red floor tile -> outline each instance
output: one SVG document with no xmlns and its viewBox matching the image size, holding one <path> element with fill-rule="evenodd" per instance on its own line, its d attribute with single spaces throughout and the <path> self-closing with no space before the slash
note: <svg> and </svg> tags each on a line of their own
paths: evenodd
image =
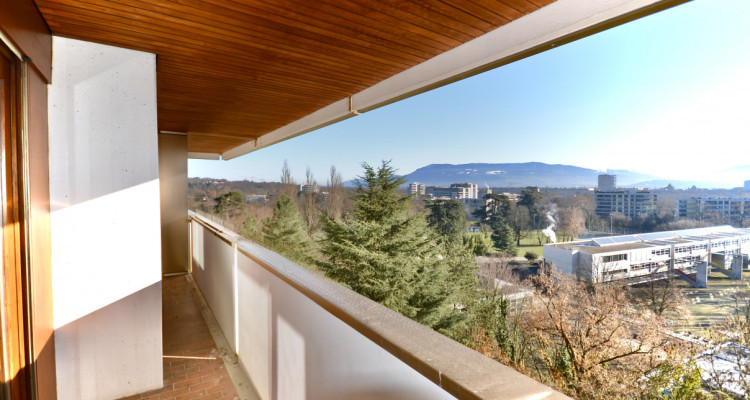
<svg viewBox="0 0 750 400">
<path fill-rule="evenodd" d="M 186 276 L 164 277 L 162 284 L 163 298 L 163 348 L 164 388 L 124 398 L 126 400 L 139 400 L 152 399 L 156 400 L 229 399 L 238 398 L 237 394 L 200 310 L 199 305 Z"/>
</svg>

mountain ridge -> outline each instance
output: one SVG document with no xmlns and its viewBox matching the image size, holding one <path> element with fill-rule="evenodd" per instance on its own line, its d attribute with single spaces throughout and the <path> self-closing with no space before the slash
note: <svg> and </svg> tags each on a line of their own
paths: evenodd
<svg viewBox="0 0 750 400">
<path fill-rule="evenodd" d="M 467 181 L 481 185 L 498 187 L 503 186 L 514 186 L 523 187 L 528 186 L 551 187 L 595 187 L 600 171 L 566 164 L 549 164 L 541 162 L 533 161 L 521 163 L 479 163 L 457 164 L 430 164 L 405 175 L 408 182 L 416 181 L 428 185 L 448 185 L 452 183 Z M 608 170 L 608 173 L 618 174 L 618 183 L 622 185 L 629 185 L 638 182 L 659 179 L 659 177 L 630 171 L 618 170 Z"/>
<path fill-rule="evenodd" d="M 429 164 L 404 175 L 407 183 L 416 182 L 422 183 L 428 186 L 447 186 L 453 183 L 468 182 L 474 183 L 480 186 L 501 187 L 525 187 L 530 186 L 547 187 L 596 188 L 598 181 L 598 176 L 604 172 L 597 170 L 565 164 L 550 164 L 534 161 L 519 163 L 477 163 L 457 164 L 439 163 Z M 705 188 L 718 188 L 727 186 L 718 182 L 691 180 L 671 180 L 661 177 L 629 170 L 608 169 L 605 173 L 617 175 L 617 187 L 662 188 L 671 183 L 676 188 L 688 188 L 694 185 Z"/>
</svg>

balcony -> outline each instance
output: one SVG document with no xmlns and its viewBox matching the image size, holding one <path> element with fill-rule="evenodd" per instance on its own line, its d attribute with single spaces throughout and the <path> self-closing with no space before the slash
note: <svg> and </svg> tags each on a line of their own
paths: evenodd
<svg viewBox="0 0 750 400">
<path fill-rule="evenodd" d="M 0 284 L 1 399 L 107 399 L 127 396 L 168 398 L 163 385 L 179 390 L 174 368 L 193 362 L 208 365 L 224 356 L 244 372 L 257 396 L 264 399 L 427 398 L 561 398 L 554 391 L 238 236 L 195 215 L 186 223 L 187 158 L 230 159 L 455 81 L 503 65 L 672 6 L 685 0 L 543 1 L 513 0 L 510 5 L 460 0 L 440 3 L 461 12 L 434 10 L 415 0 L 397 4 L 346 2 L 321 8 L 275 1 L 147 2 L 132 0 L 113 2 L 73 2 L 65 0 L 12 0 L 0 2 L 0 67 L 3 181 L 3 272 Z M 197 312 L 170 308 L 171 291 L 188 291 L 174 284 L 173 273 L 189 274 L 216 322 L 218 344 L 197 336 L 184 352 L 173 346 L 171 331 L 192 332 L 192 328 L 174 328 L 173 321 L 201 325 Z M 202 386 L 194 394 L 217 397 L 233 394 L 228 386 L 212 393 Z"/>
<path fill-rule="evenodd" d="M 557 399 L 566 397 L 510 368 L 496 362 L 349 290 L 315 272 L 306 269 L 195 214 L 190 213 L 191 274 L 166 278 L 163 282 L 164 302 L 164 389 L 131 397 L 135 399 L 157 395 L 167 398 L 175 393 L 193 398 L 184 385 L 196 385 L 195 399 L 208 395 L 200 383 L 211 382 L 220 387 L 227 378 L 211 375 L 199 383 L 179 371 L 211 363 L 211 370 L 221 370 L 218 354 L 223 353 L 230 366 L 235 363 L 248 379 L 252 388 L 246 396 L 265 399 L 355 399 L 382 398 L 405 399 L 512 399 L 516 398 Z M 190 295 L 190 282 L 194 282 L 198 307 L 205 300 L 208 321 L 215 320 L 220 344 L 207 343 L 207 329 L 200 329 L 199 307 L 190 310 L 176 301 L 176 295 Z M 228 385 L 222 389 L 212 388 L 215 398 L 227 398 Z"/>
</svg>

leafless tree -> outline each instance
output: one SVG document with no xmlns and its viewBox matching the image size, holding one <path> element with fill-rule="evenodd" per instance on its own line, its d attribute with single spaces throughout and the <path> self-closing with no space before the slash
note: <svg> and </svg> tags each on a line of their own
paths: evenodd
<svg viewBox="0 0 750 400">
<path fill-rule="evenodd" d="M 313 188 L 317 188 L 317 183 L 309 166 L 306 170 L 305 190 L 302 194 L 302 215 L 309 228 L 310 232 L 315 232 L 319 223 L 319 214 L 318 199 L 319 193 Z"/>
<path fill-rule="evenodd" d="M 291 172 L 286 159 L 284 162 L 282 169 L 282 173 L 280 178 L 281 182 L 281 185 L 279 189 L 279 195 L 282 194 L 288 195 L 287 196 L 292 199 L 296 199 L 298 191 L 295 183 L 291 175 Z"/>
<path fill-rule="evenodd" d="M 480 291 L 484 294 L 478 307 L 488 307 L 489 313 L 484 314 L 484 322 L 473 327 L 472 343 L 471 347 L 501 362 L 514 367 L 523 372 L 526 370 L 525 361 L 530 357 L 532 338 L 526 334 L 523 323 L 530 308 L 532 299 L 532 290 L 520 281 L 510 262 L 510 258 L 493 256 L 494 257 L 476 257 L 480 268 Z"/>
<path fill-rule="evenodd" d="M 341 174 L 337 171 L 336 167 L 332 165 L 330 170 L 330 174 L 327 183 L 328 194 L 326 200 L 326 209 L 328 217 L 335 220 L 340 219 L 342 215 L 344 199 L 343 182 Z"/>
<path fill-rule="evenodd" d="M 689 318 L 690 311 L 686 299 L 675 278 L 665 271 L 655 268 L 644 278 L 648 281 L 636 286 L 635 286 L 632 294 L 637 301 L 641 302 L 648 308 L 657 315 L 662 316 L 668 316 L 672 319 L 684 319 Z"/>
<path fill-rule="evenodd" d="M 636 398 L 641 391 L 639 379 L 659 365 L 668 362 L 681 362 L 685 354 L 676 351 L 665 332 L 662 319 L 639 304 L 630 302 L 625 289 L 614 285 L 593 285 L 577 280 L 571 276 L 563 276 L 553 269 L 534 278 L 536 287 L 534 307 L 525 321 L 526 329 L 535 339 L 537 346 L 536 370 L 558 388 L 579 398 L 595 399 L 614 398 Z"/>
<path fill-rule="evenodd" d="M 586 231 L 586 217 L 584 213 L 581 209 L 574 207 L 570 207 L 566 208 L 562 208 L 558 209 L 558 232 L 562 232 L 568 236 L 572 240 Z M 564 241 L 564 236 L 562 235 L 561 241 Z"/>
</svg>

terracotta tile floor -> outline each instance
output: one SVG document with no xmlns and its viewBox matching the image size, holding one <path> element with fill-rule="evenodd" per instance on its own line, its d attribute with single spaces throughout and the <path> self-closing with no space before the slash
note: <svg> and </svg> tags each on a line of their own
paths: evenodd
<svg viewBox="0 0 750 400">
<path fill-rule="evenodd" d="M 206 323 L 200 311 L 199 305 L 187 276 L 164 277 L 162 285 L 163 297 L 163 348 L 164 388 L 125 398 L 129 400 L 142 399 L 176 400 L 189 399 L 240 399 L 231 380 Z"/>
</svg>

